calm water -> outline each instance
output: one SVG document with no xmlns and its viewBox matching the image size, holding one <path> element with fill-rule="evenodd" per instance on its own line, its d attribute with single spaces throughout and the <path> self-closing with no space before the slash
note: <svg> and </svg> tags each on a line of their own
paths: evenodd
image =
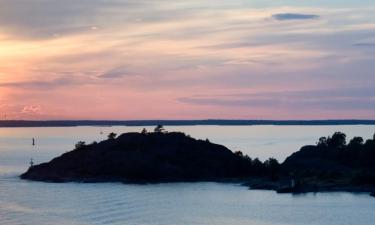
<svg viewBox="0 0 375 225">
<path fill-rule="evenodd" d="M 112 131 L 118 133 L 130 131 L 141 131 L 141 127 L 76 127 L 72 128 L 0 128 L 0 224 L 115 224 L 138 225 L 158 224 L 162 225 L 207 224 L 222 225 L 226 224 L 275 225 L 299 224 L 304 225 L 344 225 L 348 224 L 359 225 L 375 224 L 375 199 L 364 194 L 336 193 L 312 194 L 294 196 L 289 194 L 279 195 L 271 191 L 250 191 L 245 187 L 235 184 L 201 183 L 187 183 L 148 185 L 127 185 L 115 183 L 97 184 L 54 184 L 24 181 L 17 178 L 19 174 L 27 169 L 30 157 L 37 163 L 48 161 L 66 151 L 71 150 L 76 142 L 80 140 L 88 142 L 104 139 L 106 135 L 100 135 L 100 129 L 106 134 Z M 350 138 L 355 135 L 370 138 L 375 131 L 375 126 L 232 126 L 228 127 L 212 126 L 185 126 L 181 127 L 167 127 L 168 130 L 179 130 L 201 139 L 209 138 L 213 142 L 223 144 L 233 150 L 241 150 L 253 157 L 265 158 L 274 157 L 282 161 L 285 157 L 299 149 L 302 145 L 315 143 L 320 136 L 329 135 L 336 131 L 344 131 Z M 31 147 L 31 137 L 36 137 L 37 146 Z"/>
</svg>

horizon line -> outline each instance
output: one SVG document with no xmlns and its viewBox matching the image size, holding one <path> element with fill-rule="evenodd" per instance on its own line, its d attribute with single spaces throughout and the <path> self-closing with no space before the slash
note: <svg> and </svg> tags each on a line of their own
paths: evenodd
<svg viewBox="0 0 375 225">
<path fill-rule="evenodd" d="M 85 120 L 0 120 L 0 127 L 64 127 L 87 126 L 154 126 L 158 125 L 171 126 L 185 126 L 208 125 L 233 126 L 265 125 L 337 125 L 375 125 L 375 119 L 328 119 L 296 120 L 278 120 L 256 119 L 211 119 L 191 120 L 187 119 L 175 120 L 177 119 L 170 120 L 166 119 L 134 120 L 90 120 Z"/>
</svg>

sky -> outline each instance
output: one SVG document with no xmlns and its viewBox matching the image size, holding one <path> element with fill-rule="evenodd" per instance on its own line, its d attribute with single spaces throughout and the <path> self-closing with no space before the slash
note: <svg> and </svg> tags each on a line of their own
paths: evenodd
<svg viewBox="0 0 375 225">
<path fill-rule="evenodd" d="M 371 0 L 208 0 L 151 0 L 0 0 L 0 107 L 1 119 L 25 119 L 38 120 L 61 119 L 98 119 L 121 120 L 152 119 L 375 119 L 375 2 Z"/>
</svg>

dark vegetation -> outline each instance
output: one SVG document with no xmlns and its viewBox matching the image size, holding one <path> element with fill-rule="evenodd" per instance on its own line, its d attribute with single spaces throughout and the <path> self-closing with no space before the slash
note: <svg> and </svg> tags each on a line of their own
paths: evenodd
<svg viewBox="0 0 375 225">
<path fill-rule="evenodd" d="M 347 143 L 345 133 L 337 132 L 330 137 L 321 137 L 315 146 L 304 146 L 297 152 L 288 157 L 282 165 L 283 173 L 288 173 L 307 187 L 315 185 L 315 188 L 335 189 L 340 188 L 351 190 L 349 189 L 371 189 L 375 187 L 375 136 L 371 139 L 364 141 L 362 137 L 355 137 Z"/>
<path fill-rule="evenodd" d="M 321 137 L 318 141 L 316 145 L 304 146 L 297 152 L 288 157 L 281 165 L 275 174 L 272 179 L 265 177 L 261 179 L 252 179 L 247 183 L 251 188 L 258 189 L 272 189 L 282 193 L 301 193 L 310 192 L 333 191 L 370 192 L 372 196 L 375 196 L 375 136 L 371 139 L 365 141 L 360 137 L 355 137 L 347 143 L 346 137 L 345 133 L 337 132 L 329 137 Z"/>
<path fill-rule="evenodd" d="M 74 150 L 54 159 L 48 163 L 33 166 L 25 173 L 20 176 L 24 179 L 55 182 L 76 181 L 96 182 L 101 181 L 144 182 L 196 181 L 206 181 L 239 178 L 243 178 L 250 175 L 266 174 L 274 170 L 279 166 L 276 160 L 270 160 L 264 164 L 258 160 L 252 160 L 239 152 L 235 153 L 223 146 L 212 143 L 208 140 L 197 140 L 179 132 L 166 132 L 161 124 L 150 134 L 145 129 L 140 133 L 125 133 L 116 138 L 116 133 L 108 134 L 108 139 L 99 143 L 87 144 L 81 141 L 77 143 Z"/>
<path fill-rule="evenodd" d="M 204 140 L 198 140 L 179 132 L 166 132 L 163 126 L 159 125 L 150 133 L 144 128 L 141 133 L 126 133 L 119 136 L 113 133 L 108 135 L 108 139 L 99 143 L 86 144 L 85 142 L 77 142 L 76 149 L 52 160 L 51 162 L 33 166 L 25 173 L 20 176 L 24 179 L 55 182 L 78 181 L 94 182 L 105 181 L 140 182 L 201 181 L 210 181 L 239 180 L 246 181 L 251 188 L 258 189 L 271 189 L 276 190 L 280 193 L 291 192 L 295 193 L 317 191 L 336 191 L 375 192 L 375 138 L 364 141 L 362 137 L 355 137 L 347 143 L 345 133 L 337 132 L 330 137 L 323 137 L 319 139 L 316 145 L 306 146 L 290 156 L 281 164 L 275 159 L 271 158 L 262 163 L 258 158 L 253 159 L 239 151 L 233 152 L 223 146 L 211 143 L 208 139 Z"/>
</svg>

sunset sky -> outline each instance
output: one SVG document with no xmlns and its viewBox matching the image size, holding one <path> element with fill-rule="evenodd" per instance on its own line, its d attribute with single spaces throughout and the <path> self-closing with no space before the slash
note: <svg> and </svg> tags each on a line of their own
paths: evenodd
<svg viewBox="0 0 375 225">
<path fill-rule="evenodd" d="M 0 0 L 0 105 L 1 119 L 46 119 L 219 119 L 375 119 L 375 0 L 217 0 L 46 0 Z"/>
</svg>

